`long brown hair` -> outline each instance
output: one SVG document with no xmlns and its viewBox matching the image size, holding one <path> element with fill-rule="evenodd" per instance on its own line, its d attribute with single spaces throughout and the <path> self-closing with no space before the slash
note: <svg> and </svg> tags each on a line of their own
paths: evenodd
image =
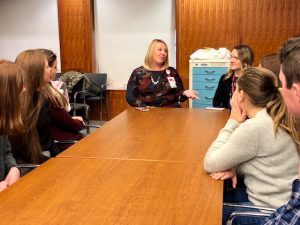
<svg viewBox="0 0 300 225">
<path fill-rule="evenodd" d="M 68 105 L 68 102 L 64 95 L 62 94 L 49 83 L 49 84 L 46 85 L 43 90 L 43 94 L 48 102 L 56 107 L 59 107 L 67 109 Z M 56 54 L 51 50 L 49 49 L 37 49 L 35 50 L 42 52 L 45 57 L 47 61 L 49 66 L 52 67 L 57 58 Z"/>
<path fill-rule="evenodd" d="M 47 60 L 50 67 L 52 67 L 54 63 L 57 59 L 57 56 L 52 50 L 48 49 L 35 49 L 39 51 L 40 51 L 45 55 Z"/>
<path fill-rule="evenodd" d="M 20 96 L 24 87 L 24 72 L 21 67 L 12 62 L 6 61 L 0 61 L 0 121 L 0 135 L 10 135 L 17 134 L 24 131 L 24 127 L 21 115 L 20 106 Z"/>
<path fill-rule="evenodd" d="M 45 87 L 43 90 L 43 95 L 44 95 L 47 102 L 56 107 L 65 108 L 66 110 L 68 106 L 68 102 L 64 95 L 60 93 L 57 89 L 52 86 L 50 82 L 48 85 L 47 83 Z"/>
<path fill-rule="evenodd" d="M 273 120 L 274 124 L 274 132 L 276 132 L 279 127 L 286 131 L 293 139 L 297 146 L 298 150 L 300 150 L 300 140 L 297 128 L 295 124 L 295 118 L 288 111 L 283 99 L 282 95 L 278 89 L 278 85 L 277 80 L 275 74 L 271 71 L 263 68 L 254 67 L 245 69 L 240 77 L 237 81 L 238 86 L 239 90 L 243 90 L 249 97 L 251 102 L 254 106 L 266 108 L 267 111 Z"/>
<path fill-rule="evenodd" d="M 36 128 L 37 121 L 41 110 L 46 101 L 41 93 L 45 85 L 44 76 L 46 61 L 45 56 L 41 52 L 34 50 L 25 50 L 18 55 L 16 59 L 16 64 L 20 65 L 24 69 L 25 73 L 25 83 L 26 91 L 22 98 L 22 117 L 26 130 L 27 131 L 21 134 L 22 135 L 10 136 L 12 147 L 12 151 L 14 155 L 18 158 L 35 163 L 41 163 L 43 160 L 42 153 L 42 149 L 39 142 L 39 137 Z"/>
</svg>

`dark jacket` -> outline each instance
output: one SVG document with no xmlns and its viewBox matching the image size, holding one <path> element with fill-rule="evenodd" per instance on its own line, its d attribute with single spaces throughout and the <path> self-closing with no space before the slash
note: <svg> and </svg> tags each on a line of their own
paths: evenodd
<svg viewBox="0 0 300 225">
<path fill-rule="evenodd" d="M 0 179 L 1 181 L 4 180 L 7 174 L 12 167 L 16 167 L 17 165 L 15 160 L 12 154 L 11 150 L 11 146 L 7 136 L 0 136 Z"/>
<path fill-rule="evenodd" d="M 231 108 L 230 103 L 232 89 L 231 85 L 232 83 L 232 79 L 230 78 L 226 79 L 226 80 L 224 79 L 226 75 L 227 74 L 223 74 L 220 79 L 218 85 L 218 86 L 213 99 L 213 107 L 217 107 L 229 109 Z"/>
</svg>

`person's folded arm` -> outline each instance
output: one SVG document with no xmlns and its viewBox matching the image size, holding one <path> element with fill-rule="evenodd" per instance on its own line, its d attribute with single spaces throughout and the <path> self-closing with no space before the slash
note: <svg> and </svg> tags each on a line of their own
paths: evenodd
<svg viewBox="0 0 300 225">
<path fill-rule="evenodd" d="M 65 109 L 60 107 L 51 106 L 50 108 L 49 106 L 49 113 L 51 118 L 51 122 L 55 124 L 55 125 L 70 131 L 80 131 L 82 128 L 83 130 L 84 125 L 82 121 L 75 119 L 73 119 Z"/>
<path fill-rule="evenodd" d="M 205 156 L 204 161 L 204 168 L 206 172 L 211 173 L 229 170 L 230 169 L 256 156 L 258 149 L 258 143 L 257 132 L 255 132 L 255 128 L 251 124 L 247 122 L 240 124 L 235 120 L 229 119 L 224 128 L 220 132 L 216 140 L 212 144 L 208 150 Z"/>
</svg>

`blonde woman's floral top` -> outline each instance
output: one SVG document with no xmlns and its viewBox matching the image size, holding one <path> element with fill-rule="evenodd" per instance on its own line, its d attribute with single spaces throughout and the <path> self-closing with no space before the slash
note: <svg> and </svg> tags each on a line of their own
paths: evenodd
<svg viewBox="0 0 300 225">
<path fill-rule="evenodd" d="M 131 106 L 138 107 L 154 106 L 157 107 L 180 107 L 180 102 L 187 100 L 187 96 L 183 96 L 184 87 L 181 79 L 178 73 L 175 68 L 169 66 L 166 70 L 158 71 L 154 71 L 148 70 L 142 66 L 135 69 L 132 73 L 127 85 L 127 89 L 126 96 L 127 101 Z"/>
</svg>

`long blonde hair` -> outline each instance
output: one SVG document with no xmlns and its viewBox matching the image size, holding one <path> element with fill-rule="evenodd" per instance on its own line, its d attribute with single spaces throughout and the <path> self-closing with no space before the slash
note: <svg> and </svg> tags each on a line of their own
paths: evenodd
<svg viewBox="0 0 300 225">
<path fill-rule="evenodd" d="M 274 132 L 276 132 L 279 127 L 286 131 L 292 138 L 296 144 L 299 152 L 300 148 L 300 140 L 295 118 L 288 111 L 283 99 L 282 95 L 278 89 L 278 85 L 276 77 L 272 71 L 263 68 L 253 67 L 245 69 L 240 77 L 237 81 L 238 86 L 239 90 L 243 90 L 249 97 L 251 102 L 254 106 L 266 108 L 267 111 L 273 120 L 274 124 Z"/>
<path fill-rule="evenodd" d="M 0 121 L 0 135 L 10 135 L 17 134 L 24 131 L 24 127 L 21 115 L 20 104 L 20 96 L 24 87 L 24 72 L 21 67 L 12 62 L 6 61 L 0 61 Z"/>
</svg>

